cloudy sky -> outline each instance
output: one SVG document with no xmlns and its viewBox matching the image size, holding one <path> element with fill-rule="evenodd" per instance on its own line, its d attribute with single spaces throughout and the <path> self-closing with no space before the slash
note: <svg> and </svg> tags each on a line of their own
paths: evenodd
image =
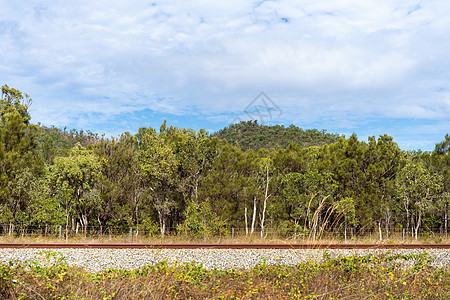
<svg viewBox="0 0 450 300">
<path fill-rule="evenodd" d="M 258 119 L 266 124 L 294 124 L 303 128 L 315 128 L 348 135 L 355 133 L 363 140 L 372 135 L 390 134 L 402 149 L 434 150 L 434 144 L 443 140 L 450 126 L 450 0 L 415 1 L 411 0 L 301 0 L 257 1 L 232 0 L 222 1 L 201 0 L 185 1 L 104 1 L 100 0 L 56 1 L 18 1 L 0 0 L 0 85 L 7 84 L 31 95 L 33 99 L 31 110 L 33 121 L 51 126 L 83 129 L 114 136 L 126 131 L 134 133 L 140 127 L 159 127 L 165 118 L 170 125 L 216 131 L 237 120 Z M 254 100 L 263 91 L 266 96 Z"/>
</svg>

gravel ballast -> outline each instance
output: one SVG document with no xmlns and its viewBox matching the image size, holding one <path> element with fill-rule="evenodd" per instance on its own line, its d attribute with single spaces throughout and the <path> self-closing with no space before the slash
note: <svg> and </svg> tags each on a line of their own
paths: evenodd
<svg viewBox="0 0 450 300">
<path fill-rule="evenodd" d="M 0 250 L 0 263 L 7 264 L 10 260 L 25 261 L 31 261 L 39 259 L 43 251 L 58 252 L 62 254 L 68 264 L 81 267 L 91 272 L 103 271 L 110 268 L 119 269 L 135 269 L 147 265 L 154 265 L 159 262 L 167 260 L 168 264 L 194 262 L 202 265 L 207 269 L 218 269 L 222 270 L 251 268 L 263 262 L 270 264 L 294 265 L 308 261 L 323 261 L 325 251 L 332 259 L 341 256 L 352 256 L 377 255 L 385 253 L 405 255 L 419 255 L 426 252 L 433 261 L 432 265 L 439 268 L 450 267 L 450 251 L 443 249 L 414 250 L 410 249 L 402 250 L 386 250 L 382 249 L 372 250 L 352 250 L 344 249 L 319 250 L 305 249 L 298 250 L 272 249 L 56 249 L 19 249 L 5 248 Z"/>
</svg>

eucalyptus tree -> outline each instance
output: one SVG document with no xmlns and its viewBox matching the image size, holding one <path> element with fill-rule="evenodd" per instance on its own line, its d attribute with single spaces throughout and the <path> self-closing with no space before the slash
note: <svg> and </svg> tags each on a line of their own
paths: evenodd
<svg viewBox="0 0 450 300">
<path fill-rule="evenodd" d="M 382 135 L 377 139 L 370 137 L 362 159 L 361 169 L 364 175 L 361 185 L 361 198 L 365 199 L 365 211 L 371 210 L 373 220 L 377 223 L 381 238 L 381 227 L 384 222 L 386 237 L 389 237 L 389 231 L 392 226 L 393 219 L 395 219 L 395 212 L 399 205 L 395 196 L 396 192 L 395 180 L 398 173 L 405 164 L 405 160 L 404 155 L 398 146 L 393 140 L 393 138 L 387 135 Z"/>
<path fill-rule="evenodd" d="M 180 178 L 180 183 L 179 190 L 183 197 L 183 214 L 184 218 L 183 223 L 179 228 L 192 234 L 205 237 L 223 231 L 225 224 L 213 209 L 209 198 L 202 197 L 201 188 L 205 179 L 211 172 L 214 160 L 217 156 L 219 152 L 219 148 L 223 146 L 217 137 L 211 138 L 205 130 L 201 130 L 197 132 L 191 129 L 177 129 L 172 136 L 172 141 L 175 153 L 179 160 L 180 164 L 178 170 Z"/>
<path fill-rule="evenodd" d="M 336 185 L 329 167 L 329 158 L 324 157 L 329 146 L 302 148 L 295 144 L 291 144 L 286 150 L 282 149 L 273 154 L 273 159 L 276 170 L 275 187 L 276 195 L 273 201 L 278 221 L 286 231 L 306 232 L 304 233 L 315 232 L 320 223 L 320 220 L 326 212 L 325 208 L 330 205 L 336 189 Z"/>
<path fill-rule="evenodd" d="M 252 182 L 253 178 L 252 173 L 256 168 L 256 153 L 252 151 L 246 153 L 237 147 L 228 144 L 224 144 L 217 149 L 218 153 L 212 165 L 211 169 L 205 177 L 200 188 L 200 196 L 210 203 L 211 210 L 216 213 L 220 220 L 228 223 L 232 226 L 240 227 L 244 225 L 248 234 L 249 227 L 248 212 L 252 210 L 252 217 L 251 221 L 254 231 L 257 213 L 256 209 L 250 210 L 255 204 L 255 186 Z"/>
<path fill-rule="evenodd" d="M 378 227 L 381 232 L 381 225 L 384 224 L 388 235 L 396 205 L 395 200 L 395 179 L 399 171 L 403 165 L 403 158 L 401 151 L 396 143 L 394 143 L 392 137 L 385 135 L 381 136 L 377 139 L 370 137 L 368 143 L 358 141 L 357 137 L 354 133 L 350 138 L 346 139 L 341 137 L 338 142 L 324 147 L 326 151 L 324 158 L 326 162 L 323 169 L 327 169 L 332 174 L 337 186 L 334 196 L 336 201 L 340 201 L 340 199 L 353 199 L 356 211 L 356 218 L 355 223 L 362 228 Z"/>
<path fill-rule="evenodd" d="M 262 202 L 260 209 L 260 226 L 261 230 L 260 233 L 262 239 L 264 236 L 264 228 L 266 219 L 267 203 L 269 199 L 273 196 L 273 179 L 275 169 L 274 168 L 272 159 L 270 157 L 270 151 L 261 148 L 258 152 L 259 159 L 254 181 L 257 185 L 258 194 L 260 198 L 260 203 Z"/>
<path fill-rule="evenodd" d="M 60 200 L 66 211 L 66 230 L 68 227 L 71 214 L 75 213 L 85 233 L 89 224 L 89 218 L 93 213 L 96 217 L 101 209 L 101 199 L 99 193 L 99 187 L 101 179 L 102 165 L 106 162 L 93 152 L 78 144 L 69 151 L 69 156 L 55 158 L 54 164 L 50 169 L 51 180 L 54 194 Z"/>
<path fill-rule="evenodd" d="M 28 217 L 27 224 L 34 226 L 45 227 L 44 232 L 46 235 L 50 225 L 51 226 L 64 224 L 65 220 L 65 211 L 59 200 L 51 190 L 48 174 L 45 176 L 32 178 L 30 182 L 32 191 L 31 192 L 31 198 L 26 208 L 26 213 Z"/>
<path fill-rule="evenodd" d="M 172 141 L 175 153 L 179 159 L 180 163 L 179 169 L 181 180 L 181 184 L 180 188 L 186 202 L 191 201 L 197 202 L 199 197 L 198 192 L 202 180 L 207 172 L 211 169 L 213 161 L 217 155 L 218 138 L 210 138 L 208 132 L 202 129 L 197 132 L 191 129 L 179 129 L 177 127 L 172 137 Z"/>
<path fill-rule="evenodd" d="M 16 221 L 17 213 L 24 211 L 27 204 L 30 199 L 30 178 L 42 175 L 44 164 L 37 150 L 37 126 L 31 124 L 28 109 L 33 100 L 27 94 L 23 94 L 17 90 L 4 85 L 1 89 L 0 111 L 0 204 L 2 207 L 2 219 L 5 221 Z"/>
<path fill-rule="evenodd" d="M 97 220 L 101 228 L 107 225 L 128 225 L 137 224 L 142 220 L 139 212 L 142 205 L 142 186 L 139 166 L 136 155 L 137 147 L 137 142 L 136 137 L 127 133 L 123 133 L 119 138 L 103 139 L 92 146 L 93 151 L 100 157 L 104 159 L 101 170 L 102 176 L 98 187 L 101 200 L 101 208 Z"/>
<path fill-rule="evenodd" d="M 442 142 L 436 144 L 435 149 L 430 157 L 429 155 L 430 160 L 429 167 L 435 174 L 442 176 L 442 192 L 440 198 L 438 202 L 438 211 L 443 220 L 442 221 L 445 233 L 447 236 L 448 230 L 450 202 L 450 135 L 447 134 Z"/>
<path fill-rule="evenodd" d="M 412 161 L 410 158 L 406 165 L 399 173 L 397 182 L 399 195 L 401 197 L 403 206 L 406 213 L 406 227 L 408 231 L 411 224 L 415 239 L 417 239 L 419 229 L 422 224 L 423 217 L 428 213 L 430 213 L 436 204 L 436 200 L 438 199 L 442 189 L 442 183 L 443 179 L 440 175 L 434 174 L 424 167 L 423 163 Z"/>
<path fill-rule="evenodd" d="M 171 216 L 174 210 L 178 206 L 179 196 L 178 189 L 180 181 L 180 177 L 178 171 L 180 164 L 179 158 L 175 154 L 173 146 L 170 141 L 170 135 L 173 134 L 174 128 L 167 128 L 165 121 L 160 128 L 159 134 L 152 128 L 141 128 L 137 134 L 138 142 L 138 152 L 137 152 L 144 192 L 147 192 L 153 203 L 153 205 L 157 212 L 159 221 L 161 235 L 164 236 Z"/>
</svg>

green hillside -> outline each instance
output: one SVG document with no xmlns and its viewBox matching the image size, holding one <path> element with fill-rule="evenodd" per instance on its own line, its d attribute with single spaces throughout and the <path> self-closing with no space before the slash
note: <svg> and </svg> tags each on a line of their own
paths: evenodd
<svg viewBox="0 0 450 300">
<path fill-rule="evenodd" d="M 328 133 L 324 130 L 320 131 L 316 129 L 308 129 L 304 130 L 294 125 L 287 127 L 283 125 L 265 126 L 267 125 L 258 124 L 257 121 L 243 121 L 237 124 L 233 124 L 213 134 L 213 136 L 216 136 L 221 139 L 226 139 L 230 144 L 239 146 L 242 150 L 246 150 L 250 149 L 257 150 L 261 148 L 285 148 L 292 142 L 300 144 L 302 147 L 317 146 L 333 143 L 337 141 L 340 135 Z"/>
<path fill-rule="evenodd" d="M 64 156 L 68 150 L 75 146 L 78 143 L 84 147 L 90 144 L 96 143 L 99 139 L 98 135 L 93 133 L 89 130 L 87 131 L 72 129 L 71 130 L 61 129 L 54 126 L 48 127 L 40 125 L 38 128 L 38 139 L 39 149 L 46 163 L 50 164 L 53 162 L 53 158 L 57 156 Z"/>
</svg>

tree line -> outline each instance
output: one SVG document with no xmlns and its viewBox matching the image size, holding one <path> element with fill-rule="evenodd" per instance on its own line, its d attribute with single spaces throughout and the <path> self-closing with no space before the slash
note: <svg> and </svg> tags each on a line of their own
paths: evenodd
<svg viewBox="0 0 450 300">
<path fill-rule="evenodd" d="M 48 135 L 42 136 L 40 127 L 30 123 L 29 107 L 32 101 L 29 96 L 5 85 L 2 89 L 0 108 L 0 223 L 19 223 L 28 226 L 63 225 L 85 231 L 92 227 L 102 231 L 111 226 L 120 227 L 139 226 L 162 236 L 175 232 L 201 236 L 215 235 L 226 232 L 231 228 L 244 228 L 247 234 L 257 233 L 264 237 L 266 227 L 275 228 L 284 234 L 302 233 L 317 239 L 326 230 L 351 228 L 358 231 L 376 230 L 385 238 L 396 228 L 404 228 L 416 236 L 420 230 L 447 231 L 450 199 L 450 135 L 446 135 L 433 152 L 405 151 L 400 149 L 390 136 L 369 137 L 368 141 L 360 141 L 355 134 L 347 138 L 336 135 L 327 135 L 320 145 L 308 146 L 295 141 L 284 147 L 247 147 L 243 149 L 207 132 L 169 126 L 164 122 L 159 129 L 142 128 L 135 134 L 125 133 L 116 138 L 107 138 L 89 133 L 83 144 L 72 138 L 73 145 L 66 141 L 61 149 L 59 140 Z M 246 124 L 253 128 L 259 125 L 254 122 L 245 122 L 237 126 L 245 128 Z M 46 128 L 47 133 L 59 134 L 61 130 Z"/>
</svg>

